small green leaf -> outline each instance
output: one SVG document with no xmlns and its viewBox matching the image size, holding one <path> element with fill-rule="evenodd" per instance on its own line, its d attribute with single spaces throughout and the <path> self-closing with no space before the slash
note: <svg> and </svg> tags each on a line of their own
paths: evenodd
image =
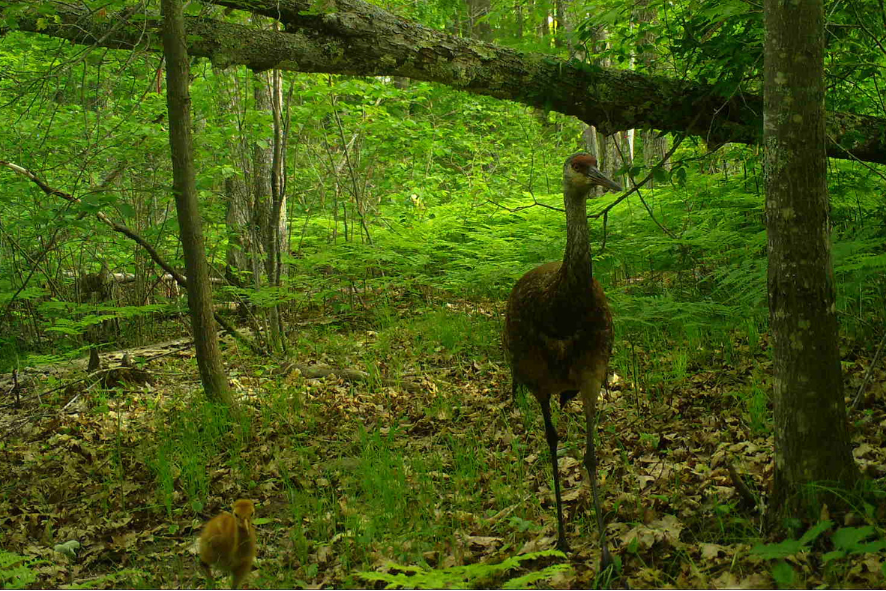
<svg viewBox="0 0 886 591">
<path fill-rule="evenodd" d="M 837 530 L 831 538 L 836 548 L 850 551 L 857 550 L 860 546 L 863 540 L 875 534 L 875 529 L 871 526 L 866 526 L 862 527 L 844 527 Z"/>
<path fill-rule="evenodd" d="M 130 204 L 124 203 L 118 203 L 117 207 L 121 215 L 125 218 L 130 219 L 135 217 L 136 213 L 134 208 Z"/>
<path fill-rule="evenodd" d="M 813 542 L 823 533 L 832 527 L 833 523 L 831 520 L 826 520 L 818 523 L 805 532 L 803 536 L 799 539 L 802 546 L 807 546 Z"/>
<path fill-rule="evenodd" d="M 766 559 L 771 559 L 784 558 L 792 555 L 802 550 L 802 544 L 797 540 L 790 540 L 790 539 L 774 544 L 764 544 L 758 545 L 752 548 L 751 553 Z"/>
<path fill-rule="evenodd" d="M 776 563 L 772 570 L 772 575 L 779 588 L 794 588 L 795 573 L 793 567 L 783 560 Z"/>
<path fill-rule="evenodd" d="M 827 564 L 828 562 L 842 558 L 846 556 L 845 552 L 840 550 L 836 550 L 824 554 L 822 557 L 823 564 Z"/>
</svg>

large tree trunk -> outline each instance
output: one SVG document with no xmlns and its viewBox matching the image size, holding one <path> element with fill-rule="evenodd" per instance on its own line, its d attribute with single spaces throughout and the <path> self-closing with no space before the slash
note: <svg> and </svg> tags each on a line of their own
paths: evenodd
<svg viewBox="0 0 886 591">
<path fill-rule="evenodd" d="M 824 114 L 824 37 L 822 0 L 791 3 L 780 0 L 765 0 L 765 78 L 764 143 L 766 150 L 766 212 L 769 257 L 768 286 L 775 375 L 774 384 L 776 458 L 772 517 L 792 515 L 813 506 L 804 485 L 828 482 L 847 487 L 859 476 L 850 449 L 839 358 L 834 279 L 830 248 Z"/>
<path fill-rule="evenodd" d="M 757 143 L 760 139 L 762 98 L 742 92 L 727 97 L 708 85 L 620 70 L 598 69 L 540 54 L 523 53 L 491 44 L 452 36 L 395 16 L 362 0 L 324 0 L 321 15 L 314 0 L 207 0 L 212 3 L 276 18 L 286 26 L 285 32 L 267 31 L 251 26 L 200 17 L 186 19 L 190 55 L 209 58 L 217 68 L 241 65 L 260 71 L 276 68 L 293 71 L 334 73 L 361 76 L 401 76 L 446 84 L 462 90 L 511 100 L 577 117 L 604 133 L 634 128 L 684 132 L 715 142 Z M 69 3 L 40 2 L 16 15 L 16 28 L 82 43 L 120 49 L 143 48 L 156 51 L 157 20 L 149 14 L 130 21 L 128 12 L 114 19 Z M 828 114 L 828 154 L 833 157 L 886 163 L 886 120 L 848 113 Z M 47 19 L 47 9 L 56 10 Z"/>
<path fill-rule="evenodd" d="M 181 0 L 162 0 L 161 5 L 164 17 L 163 43 L 167 66 L 167 99 L 170 127 L 169 134 L 173 168 L 173 188 L 185 262 L 190 310 L 198 365 L 205 392 L 209 398 L 233 407 L 235 403 L 221 362 L 213 314 L 210 284 L 202 233 L 202 223 L 197 200 L 191 131 L 189 81 L 189 60 L 185 42 L 185 31 Z"/>
</svg>

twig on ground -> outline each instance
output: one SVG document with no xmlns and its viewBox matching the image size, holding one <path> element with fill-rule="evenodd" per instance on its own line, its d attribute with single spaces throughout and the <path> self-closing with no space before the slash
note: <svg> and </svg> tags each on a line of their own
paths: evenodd
<svg viewBox="0 0 886 591">
<path fill-rule="evenodd" d="M 751 507 L 757 507 L 759 503 L 754 495 L 750 490 L 736 470 L 734 466 L 735 459 L 733 457 L 727 466 L 727 468 L 731 479 L 736 490 L 741 498 Z"/>
</svg>

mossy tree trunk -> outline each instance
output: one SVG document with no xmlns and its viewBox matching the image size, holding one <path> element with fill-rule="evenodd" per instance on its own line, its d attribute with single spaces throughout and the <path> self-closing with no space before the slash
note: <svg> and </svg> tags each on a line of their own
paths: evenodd
<svg viewBox="0 0 886 591">
<path fill-rule="evenodd" d="M 167 67 L 167 99 L 170 127 L 169 134 L 173 168 L 173 189 L 186 269 L 190 312 L 195 343 L 197 361 L 204 389 L 209 398 L 231 407 L 235 404 L 221 361 L 213 315 L 211 289 L 202 233 L 202 222 L 197 199 L 191 130 L 189 79 L 189 60 L 185 42 L 185 31 L 181 0 L 162 0 L 161 7 L 163 14 L 163 44 Z"/>
<path fill-rule="evenodd" d="M 771 517 L 798 515 L 811 507 L 808 484 L 823 483 L 851 486 L 859 475 L 851 454 L 839 356 L 834 277 L 830 245 L 824 98 L 824 37 L 822 0 L 803 1 L 765 0 L 764 142 L 766 154 L 766 220 L 768 235 L 768 289 L 775 372 L 774 385 L 776 463 Z"/>
</svg>

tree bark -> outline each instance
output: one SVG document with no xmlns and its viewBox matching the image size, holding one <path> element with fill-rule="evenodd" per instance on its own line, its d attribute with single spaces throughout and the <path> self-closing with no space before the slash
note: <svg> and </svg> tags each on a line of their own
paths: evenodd
<svg viewBox="0 0 886 591">
<path fill-rule="evenodd" d="M 286 142 L 283 117 L 282 74 L 278 69 L 271 72 L 270 97 L 270 108 L 273 119 L 273 134 L 271 148 L 271 161 L 269 169 L 270 191 L 268 206 L 268 216 L 266 232 L 266 265 L 269 286 L 282 288 L 282 252 L 285 246 L 286 222 L 283 215 L 285 211 L 285 178 L 283 173 L 284 167 Z M 271 343 L 275 353 L 282 353 L 285 349 L 284 333 L 280 311 L 280 304 L 274 304 L 268 311 Z"/>
<path fill-rule="evenodd" d="M 254 141 L 251 146 L 252 170 L 251 185 L 253 216 L 250 226 L 253 233 L 252 239 L 255 246 L 254 256 L 256 260 L 255 288 L 259 289 L 263 285 L 261 269 L 265 270 L 263 276 L 268 278 L 267 285 L 272 285 L 267 255 L 271 232 L 271 201 L 272 165 L 274 145 L 273 131 L 267 128 L 261 141 Z M 262 72 L 251 75 L 255 111 L 271 113 L 271 76 L 274 72 Z"/>
<path fill-rule="evenodd" d="M 238 287 L 243 287 L 251 282 L 246 277 L 251 278 L 254 274 L 251 265 L 249 254 L 252 250 L 249 235 L 249 213 L 248 190 L 242 177 L 231 175 L 224 180 L 224 190 L 227 210 L 225 219 L 228 235 L 228 247 L 226 251 L 226 279 L 232 284 Z"/>
<path fill-rule="evenodd" d="M 397 17 L 362 0 L 325 0 L 320 15 L 313 0 L 208 0 L 217 4 L 276 18 L 286 25 L 286 32 L 261 30 L 255 27 L 206 18 L 186 18 L 190 55 L 209 58 L 216 67 L 243 65 L 258 71 L 272 69 L 368 76 L 399 76 L 446 84 L 462 90 L 510 100 L 571 115 L 596 126 L 602 134 L 633 128 L 680 132 L 701 136 L 712 142 L 758 143 L 761 139 L 762 98 L 744 93 L 724 97 L 708 85 L 627 71 L 590 67 L 576 60 L 564 61 L 548 55 L 518 52 L 491 44 L 449 35 Z M 141 48 L 158 51 L 159 20 L 149 15 L 129 23 L 127 14 L 106 16 L 67 4 L 45 1 L 18 16 L 18 29 L 68 39 L 73 42 L 119 49 Z M 886 119 L 845 113 L 830 113 L 827 120 L 828 152 L 831 157 L 886 163 Z M 45 8 L 54 8 L 56 14 L 46 14 Z"/>
<path fill-rule="evenodd" d="M 227 244 L 225 277 L 231 284 L 241 287 L 251 284 L 255 271 L 252 265 L 253 249 L 250 231 L 251 213 L 250 193 L 246 181 L 251 175 L 251 168 L 245 155 L 247 150 L 241 125 L 237 125 L 237 129 L 230 131 L 227 135 L 228 148 L 235 156 L 235 160 L 240 166 L 242 174 L 232 173 L 224 179 L 224 191 L 227 210 L 226 214 Z M 232 71 L 228 72 L 215 68 L 214 74 L 218 84 L 217 91 L 218 109 L 231 120 L 242 121 L 242 107 L 238 87 L 237 74 Z"/>
<path fill-rule="evenodd" d="M 213 315 L 211 290 L 202 234 L 202 223 L 197 200 L 190 115 L 189 72 L 189 60 L 185 40 L 185 31 L 181 0 L 162 0 L 161 7 L 164 16 L 163 44 L 167 65 L 167 99 L 170 127 L 169 134 L 173 168 L 173 187 L 188 280 L 187 285 L 197 361 L 203 385 L 208 398 L 231 407 L 236 407 L 221 361 Z"/>
<path fill-rule="evenodd" d="M 648 169 L 660 163 L 669 149 L 667 136 L 659 134 L 652 130 L 642 130 L 643 162 Z M 635 4 L 638 23 L 650 23 L 656 21 L 656 8 L 649 8 L 649 0 L 640 0 Z M 653 51 L 648 50 L 639 52 L 638 59 L 646 72 L 652 72 L 656 70 L 656 62 Z M 643 45 L 652 46 L 655 41 L 655 35 L 647 30 L 642 39 Z M 663 162 L 663 168 L 667 170 L 671 169 L 670 160 Z M 649 180 L 648 187 L 652 188 L 655 184 L 654 178 Z"/>
<path fill-rule="evenodd" d="M 570 41 L 568 49 L 569 49 L 571 55 L 571 40 L 568 39 L 567 30 L 569 29 L 567 11 L 566 7 L 568 2 L 567 0 L 555 0 L 555 11 L 556 33 L 554 39 L 555 47 L 562 48 L 567 44 L 563 41 Z"/>
<path fill-rule="evenodd" d="M 774 358 L 775 456 L 774 490 L 770 523 L 777 523 L 780 516 L 797 515 L 814 505 L 807 484 L 828 483 L 849 488 L 859 475 L 851 453 L 839 357 L 834 278 L 830 246 L 824 99 L 824 24 L 822 0 L 793 1 L 765 0 L 764 137 L 766 168 L 766 220 L 768 236 L 768 291 Z"/>
</svg>

